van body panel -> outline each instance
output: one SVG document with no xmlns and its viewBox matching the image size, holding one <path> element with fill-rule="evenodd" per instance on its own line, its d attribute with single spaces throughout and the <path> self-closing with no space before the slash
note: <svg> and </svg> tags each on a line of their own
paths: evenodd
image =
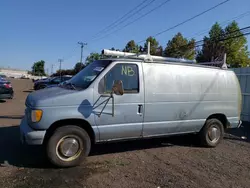
<svg viewBox="0 0 250 188">
<path fill-rule="evenodd" d="M 143 63 L 144 76 L 145 80 L 145 108 L 143 132 L 143 136 L 152 136 L 176 133 L 197 132 L 202 128 L 207 118 L 213 114 L 223 114 L 230 119 L 237 117 L 238 104 L 237 95 L 237 86 L 231 72 L 227 70 L 210 69 L 204 68 L 171 64 L 153 63 Z"/>
<path fill-rule="evenodd" d="M 128 66 L 133 65 L 137 65 L 139 77 L 139 93 L 125 93 L 121 96 L 115 95 L 114 93 L 114 115 L 112 118 L 112 100 L 109 101 L 103 112 L 100 117 L 96 115 L 95 117 L 95 121 L 100 133 L 100 141 L 116 140 L 132 138 L 138 138 L 142 136 L 143 113 L 139 114 L 138 109 L 141 104 L 143 108 L 144 100 L 144 93 L 143 74 L 141 66 L 142 66 L 142 62 L 125 62 L 115 61 L 112 65 L 105 70 L 96 80 L 94 87 L 94 102 L 98 101 L 95 107 L 95 112 L 96 114 L 100 113 L 105 104 L 97 105 L 107 100 L 107 97 L 102 97 L 102 94 L 98 92 L 98 89 L 100 82 L 104 77 L 112 68 L 121 63 L 125 66 L 128 65 Z"/>
</svg>

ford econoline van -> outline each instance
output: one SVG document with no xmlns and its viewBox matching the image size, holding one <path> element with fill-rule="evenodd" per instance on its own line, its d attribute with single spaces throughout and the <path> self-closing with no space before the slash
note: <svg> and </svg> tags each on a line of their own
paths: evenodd
<svg viewBox="0 0 250 188">
<path fill-rule="evenodd" d="M 64 84 L 54 87 L 32 92 L 27 97 L 25 114 L 20 126 L 21 140 L 28 144 L 45 146 L 48 159 L 57 166 L 64 167 L 79 165 L 84 158 L 88 155 L 93 144 L 110 141 L 138 139 L 193 133 L 198 135 L 203 146 L 213 147 L 217 146 L 223 138 L 224 130 L 228 128 L 236 128 L 240 126 L 241 102 L 241 90 L 237 77 L 233 71 L 209 66 L 204 66 L 180 59 L 158 57 L 152 56 L 145 58 L 138 56 L 126 57 L 126 53 L 120 52 L 113 52 L 118 58 L 103 59 L 95 61 L 90 64 Z M 110 50 L 103 52 L 113 54 Z"/>
</svg>

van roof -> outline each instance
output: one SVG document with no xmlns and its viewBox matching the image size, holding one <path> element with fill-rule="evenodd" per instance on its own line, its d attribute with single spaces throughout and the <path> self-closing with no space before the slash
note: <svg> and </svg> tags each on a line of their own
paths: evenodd
<svg viewBox="0 0 250 188">
<path fill-rule="evenodd" d="M 140 62 L 154 64 L 154 63 L 159 64 L 170 64 L 186 66 L 198 67 L 202 68 L 215 69 L 220 70 L 224 70 L 233 71 L 229 69 L 221 69 L 220 67 L 204 65 L 197 63 L 187 63 L 175 62 L 171 62 L 165 61 L 155 60 L 152 62 L 134 58 L 102 58 L 104 59 L 99 59 L 102 60 L 116 61 L 133 62 Z"/>
</svg>

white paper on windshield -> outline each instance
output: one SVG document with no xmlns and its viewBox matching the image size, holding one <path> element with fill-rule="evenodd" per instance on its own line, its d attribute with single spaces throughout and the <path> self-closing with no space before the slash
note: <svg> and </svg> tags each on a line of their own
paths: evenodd
<svg viewBox="0 0 250 188">
<path fill-rule="evenodd" d="M 96 67 L 94 70 L 99 72 L 103 70 L 105 68 L 103 67 Z"/>
</svg>

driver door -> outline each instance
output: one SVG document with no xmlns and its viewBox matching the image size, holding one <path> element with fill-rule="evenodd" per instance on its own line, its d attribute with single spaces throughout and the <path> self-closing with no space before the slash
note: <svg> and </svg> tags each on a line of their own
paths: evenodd
<svg viewBox="0 0 250 188">
<path fill-rule="evenodd" d="M 100 77 L 94 89 L 94 104 L 95 122 L 98 127 L 100 135 L 100 141 L 115 140 L 123 139 L 136 138 L 142 137 L 142 128 L 144 115 L 143 105 L 144 107 L 144 93 L 143 76 L 140 62 L 130 63 L 125 62 L 123 63 L 113 63 L 109 69 L 104 76 Z M 122 95 L 117 95 L 113 94 L 114 100 L 114 116 L 112 116 L 112 98 L 108 101 L 114 80 L 120 80 L 123 82 L 124 94 Z M 104 111 L 100 114 L 102 110 Z"/>
</svg>

